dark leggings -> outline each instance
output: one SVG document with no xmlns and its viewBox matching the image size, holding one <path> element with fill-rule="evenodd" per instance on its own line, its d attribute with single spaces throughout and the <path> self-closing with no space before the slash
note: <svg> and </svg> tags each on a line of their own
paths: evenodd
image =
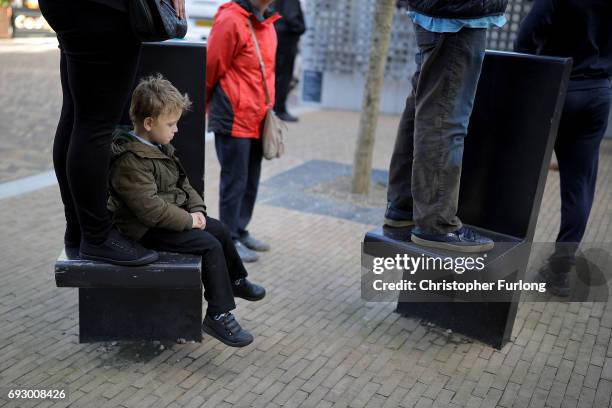
<svg viewBox="0 0 612 408">
<path fill-rule="evenodd" d="M 205 298 L 208 303 L 208 315 L 214 315 L 227 312 L 235 308 L 233 293 L 231 285 L 231 281 L 247 277 L 247 273 L 233 243 L 228 228 L 216 219 L 206 217 L 207 222 L 205 230 L 196 229 L 180 232 L 176 232 L 168 230 L 155 228 L 149 229 L 139 242 L 147 248 L 163 251 L 202 255 L 202 279 L 205 291 Z"/>
<path fill-rule="evenodd" d="M 112 225 L 106 206 L 111 137 L 115 127 L 119 122 L 132 89 L 140 52 L 140 43 L 133 35 L 127 13 L 90 1 L 40 0 L 39 5 L 45 18 L 57 33 L 61 52 L 60 70 L 63 96 L 63 104 L 53 146 L 53 161 L 63 203 L 67 224 L 65 242 L 67 246 L 77 246 L 82 236 L 88 242 L 96 244 L 104 241 Z"/>
</svg>

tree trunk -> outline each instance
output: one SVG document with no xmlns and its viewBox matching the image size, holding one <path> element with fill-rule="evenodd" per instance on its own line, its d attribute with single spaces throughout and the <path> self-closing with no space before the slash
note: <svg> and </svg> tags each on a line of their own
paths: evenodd
<svg viewBox="0 0 612 408">
<path fill-rule="evenodd" d="M 381 89 L 383 84 L 386 63 L 390 40 L 390 36 L 394 13 L 396 8 L 396 0 L 376 0 L 376 8 L 374 26 L 373 30 L 368 70 L 363 99 L 358 138 L 354 159 L 352 187 L 352 193 L 368 194 L 370 185 L 370 176 L 376 128 L 379 114 L 380 98 Z"/>
</svg>

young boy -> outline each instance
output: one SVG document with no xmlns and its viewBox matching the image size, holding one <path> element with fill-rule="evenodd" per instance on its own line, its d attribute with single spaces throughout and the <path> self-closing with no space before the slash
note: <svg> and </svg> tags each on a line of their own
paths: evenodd
<svg viewBox="0 0 612 408">
<path fill-rule="evenodd" d="M 191 103 L 187 95 L 183 95 L 168 81 L 157 75 L 142 80 L 134 90 L 130 108 L 130 117 L 134 127 L 133 131 L 118 130 L 115 134 L 112 146 L 113 158 L 110 175 L 110 189 L 109 208 L 114 214 L 114 222 L 121 232 L 144 246 L 155 250 L 202 255 L 202 277 L 208 308 L 203 324 L 203 331 L 229 346 L 244 347 L 253 341 L 252 335 L 241 327 L 230 312 L 235 308 L 234 295 L 254 302 L 265 297 L 265 288 L 248 281 L 246 271 L 232 241 L 229 230 L 217 220 L 206 216 L 206 209 L 203 200 L 191 186 L 170 142 L 178 130 L 177 124 L 183 112 L 189 108 Z"/>
</svg>

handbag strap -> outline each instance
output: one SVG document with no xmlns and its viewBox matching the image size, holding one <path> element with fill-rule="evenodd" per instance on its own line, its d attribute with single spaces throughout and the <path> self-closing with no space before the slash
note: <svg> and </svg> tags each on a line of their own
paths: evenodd
<svg viewBox="0 0 612 408">
<path fill-rule="evenodd" d="M 266 106 L 270 106 L 271 100 L 266 79 L 265 66 L 262 55 L 257 38 L 256 37 L 254 29 L 250 18 L 247 18 L 247 20 L 256 50 L 257 55 L 259 60 L 260 70 L 262 75 L 262 79 L 265 93 L 266 101 Z"/>
</svg>

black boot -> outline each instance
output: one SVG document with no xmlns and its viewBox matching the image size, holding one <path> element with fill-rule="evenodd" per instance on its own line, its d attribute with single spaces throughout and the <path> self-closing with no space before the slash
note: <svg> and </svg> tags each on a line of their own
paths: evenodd
<svg viewBox="0 0 612 408">
<path fill-rule="evenodd" d="M 563 259 L 556 259 L 552 258 L 539 270 L 539 274 L 546 283 L 546 290 L 556 296 L 563 297 L 568 297 L 571 291 L 569 275 L 572 264 L 570 262 Z"/>
<path fill-rule="evenodd" d="M 204 332 L 210 335 L 225 344 L 232 347 L 244 347 L 253 342 L 253 336 L 247 331 L 241 328 L 241 327 L 232 314 L 228 312 L 217 317 L 217 319 L 207 314 L 203 322 L 202 328 Z"/>
<path fill-rule="evenodd" d="M 93 260 L 124 266 L 137 266 L 144 265 L 155 262 L 159 258 L 159 254 L 155 251 L 144 248 L 139 244 L 123 236 L 115 229 L 111 229 L 107 238 L 102 244 L 96 245 L 82 241 L 80 247 L 80 257 L 84 259 Z"/>
<path fill-rule="evenodd" d="M 236 281 L 232 282 L 232 287 L 234 296 L 245 299 L 251 301 L 256 301 L 260 300 L 264 298 L 266 293 L 265 289 L 262 286 L 252 283 L 245 278 L 243 278 Z"/>
<path fill-rule="evenodd" d="M 292 115 L 285 111 L 280 111 L 282 112 L 277 112 L 276 114 L 278 118 L 285 122 L 298 122 L 299 120 L 298 118 Z"/>
</svg>

